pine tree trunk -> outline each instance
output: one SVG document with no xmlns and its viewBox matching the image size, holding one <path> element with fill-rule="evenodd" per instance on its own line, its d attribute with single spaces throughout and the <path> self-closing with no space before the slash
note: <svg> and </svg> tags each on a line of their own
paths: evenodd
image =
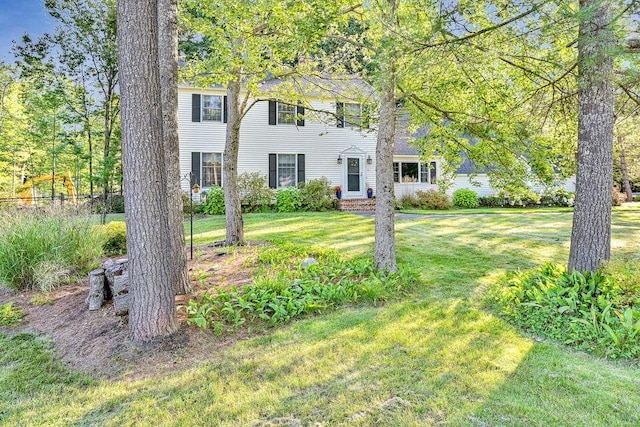
<svg viewBox="0 0 640 427">
<path fill-rule="evenodd" d="M 239 136 L 241 120 L 239 108 L 240 84 L 240 79 L 234 79 L 229 82 L 227 88 L 227 99 L 228 109 L 227 128 L 225 146 L 223 158 L 223 168 L 226 226 L 226 238 L 225 245 L 232 245 L 241 244 L 244 242 L 243 221 L 241 206 L 241 200 L 239 192 L 237 167 L 240 138 Z"/>
<path fill-rule="evenodd" d="M 578 126 L 578 163 L 575 207 L 569 261 L 568 265 L 569 271 L 595 271 L 603 261 L 609 260 L 611 241 L 611 197 L 613 178 L 613 136 L 614 116 L 613 111 L 614 93 L 612 83 L 613 64 L 612 55 L 614 35 L 610 27 L 610 13 L 608 3 L 597 0 L 580 0 L 580 8 L 589 15 L 580 25 L 580 32 L 578 44 L 578 73 L 579 95 Z"/>
<path fill-rule="evenodd" d="M 624 138 L 622 136 L 618 136 L 618 138 L 620 149 L 619 155 L 620 157 L 620 163 L 624 189 L 626 196 L 626 202 L 633 202 L 633 195 L 631 186 L 629 178 L 628 169 L 626 159 L 626 153 L 623 147 L 624 142 Z"/>
<path fill-rule="evenodd" d="M 133 342 L 142 343 L 174 333 L 178 327 L 172 282 L 168 229 L 168 212 L 166 200 L 167 183 L 162 138 L 161 92 L 159 78 L 157 8 L 156 0 L 119 0 L 117 6 L 122 128 L 122 155 L 127 227 L 127 246 L 129 265 L 128 269 L 131 299 L 129 315 L 130 336 Z"/>
<path fill-rule="evenodd" d="M 177 0 L 158 0 L 159 52 L 161 94 L 162 98 L 162 127 L 165 164 L 167 176 L 167 197 L 170 249 L 171 253 L 173 285 L 176 294 L 185 294 L 191 292 L 187 267 L 186 258 L 182 193 L 180 182 L 178 120 L 177 114 L 178 104 L 178 15 Z"/>
</svg>

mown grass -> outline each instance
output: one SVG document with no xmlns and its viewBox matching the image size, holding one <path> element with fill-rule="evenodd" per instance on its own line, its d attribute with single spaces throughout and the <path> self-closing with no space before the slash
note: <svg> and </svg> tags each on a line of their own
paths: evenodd
<svg viewBox="0 0 640 427">
<path fill-rule="evenodd" d="M 286 417 L 298 418 L 303 425 L 394 426 L 450 425 L 455 426 L 631 426 L 640 424 L 640 371 L 635 363 L 612 362 L 529 337 L 481 307 L 486 287 L 507 270 L 533 267 L 547 261 L 563 262 L 568 254 L 571 214 L 533 215 L 435 218 L 397 221 L 398 260 L 420 271 L 420 286 L 404 300 L 375 308 L 348 308 L 316 316 L 274 329 L 265 335 L 237 342 L 193 367 L 140 380 L 87 380 L 57 365 L 39 338 L 0 338 L 0 425 L 210 425 L 233 426 L 252 425 L 254 421 Z M 372 252 L 374 220 L 341 213 L 309 214 L 254 214 L 246 216 L 246 238 L 253 240 L 271 240 L 334 247 L 348 258 Z M 613 251 L 619 258 L 633 257 L 640 248 L 640 211 L 618 211 L 614 212 Z M 211 217 L 195 221 L 195 240 L 197 244 L 223 239 L 224 217 Z"/>
</svg>

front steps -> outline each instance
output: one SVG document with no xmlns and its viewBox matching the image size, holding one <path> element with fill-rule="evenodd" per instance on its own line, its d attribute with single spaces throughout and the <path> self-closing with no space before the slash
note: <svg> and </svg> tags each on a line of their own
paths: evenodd
<svg viewBox="0 0 640 427">
<path fill-rule="evenodd" d="M 338 200 L 338 205 L 337 207 L 339 211 L 352 212 L 375 212 L 375 199 L 371 198 L 372 199 L 366 198 L 364 199 L 342 199 Z"/>
</svg>

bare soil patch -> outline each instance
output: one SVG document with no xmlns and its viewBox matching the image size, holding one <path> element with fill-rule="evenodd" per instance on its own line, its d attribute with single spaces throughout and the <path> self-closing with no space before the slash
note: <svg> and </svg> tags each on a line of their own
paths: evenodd
<svg viewBox="0 0 640 427">
<path fill-rule="evenodd" d="M 245 246 L 233 248 L 201 246 L 194 251 L 194 260 L 188 262 L 193 291 L 190 295 L 176 297 L 180 327 L 179 332 L 169 339 L 140 348 L 132 344 L 128 337 L 128 327 L 126 318 L 115 316 L 112 302 L 108 302 L 97 311 L 89 311 L 86 299 L 89 287 L 88 278 L 77 283 L 56 288 L 46 297 L 39 291 L 29 291 L 14 293 L 0 287 L 0 305 L 12 301 L 28 314 L 17 327 L 0 329 L 7 333 L 29 332 L 50 337 L 55 350 L 65 364 L 73 369 L 81 371 L 95 377 L 118 377 L 125 374 L 129 378 L 151 376 L 155 373 L 187 366 L 210 357 L 222 348 L 246 337 L 246 332 L 240 331 L 233 335 L 218 337 L 210 332 L 187 325 L 185 307 L 191 299 L 197 298 L 204 292 L 213 292 L 220 287 L 241 286 L 251 283 L 257 264 L 257 249 L 264 244 L 253 242 Z"/>
</svg>

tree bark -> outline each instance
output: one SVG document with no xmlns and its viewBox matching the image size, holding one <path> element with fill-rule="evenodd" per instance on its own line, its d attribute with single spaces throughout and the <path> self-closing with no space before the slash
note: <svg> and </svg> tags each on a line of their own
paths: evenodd
<svg viewBox="0 0 640 427">
<path fill-rule="evenodd" d="M 172 280 L 168 230 L 168 212 L 166 198 L 167 187 L 162 135 L 161 91 L 159 78 L 157 0 L 119 0 L 117 6 L 117 37 L 119 50 L 122 130 L 122 153 L 127 231 L 128 270 L 131 298 L 129 317 L 130 336 L 133 342 L 142 343 L 174 333 L 178 327 Z"/>
<path fill-rule="evenodd" d="M 624 190 L 626 195 L 626 202 L 633 202 L 633 195 L 629 177 L 628 169 L 626 159 L 626 153 L 624 147 L 623 149 L 624 139 L 622 136 L 618 136 L 620 163 L 621 170 L 623 181 Z"/>
<path fill-rule="evenodd" d="M 238 185 L 238 175 L 237 170 L 240 135 L 239 135 L 242 117 L 239 106 L 240 88 L 240 78 L 229 80 L 227 88 L 227 99 L 228 109 L 227 128 L 225 146 L 223 158 L 223 184 L 225 200 L 226 232 L 226 245 L 234 245 L 244 243 L 243 219 L 241 208 L 241 200 Z"/>
<path fill-rule="evenodd" d="M 393 173 L 393 152 L 397 112 L 396 107 L 396 68 L 395 57 L 391 51 L 384 57 L 380 76 L 382 80 L 381 88 L 380 115 L 377 138 L 376 151 L 376 187 L 374 260 L 376 267 L 380 270 L 392 272 L 397 270 L 395 250 L 395 203 Z M 395 25 L 395 12 L 397 6 L 395 0 L 387 0 L 390 7 L 389 25 Z"/>
<path fill-rule="evenodd" d="M 608 3 L 597 0 L 580 0 L 580 8 L 589 15 L 580 25 L 578 47 L 578 73 L 579 95 L 578 124 L 578 163 L 575 207 L 568 270 L 595 272 L 602 262 L 610 260 L 611 232 L 611 195 L 613 179 L 613 162 L 614 92 L 612 83 L 613 65 L 612 52 L 615 38 L 610 25 L 610 12 Z"/>
<path fill-rule="evenodd" d="M 162 126 L 164 154 L 167 177 L 167 196 L 169 233 L 174 293 L 179 294 L 186 294 L 191 292 L 187 267 L 185 243 L 182 192 L 180 182 L 178 121 L 178 13 L 177 0 L 158 0 L 158 13 L 159 39 L 158 39 L 160 71 L 160 81 L 162 101 Z"/>
</svg>

